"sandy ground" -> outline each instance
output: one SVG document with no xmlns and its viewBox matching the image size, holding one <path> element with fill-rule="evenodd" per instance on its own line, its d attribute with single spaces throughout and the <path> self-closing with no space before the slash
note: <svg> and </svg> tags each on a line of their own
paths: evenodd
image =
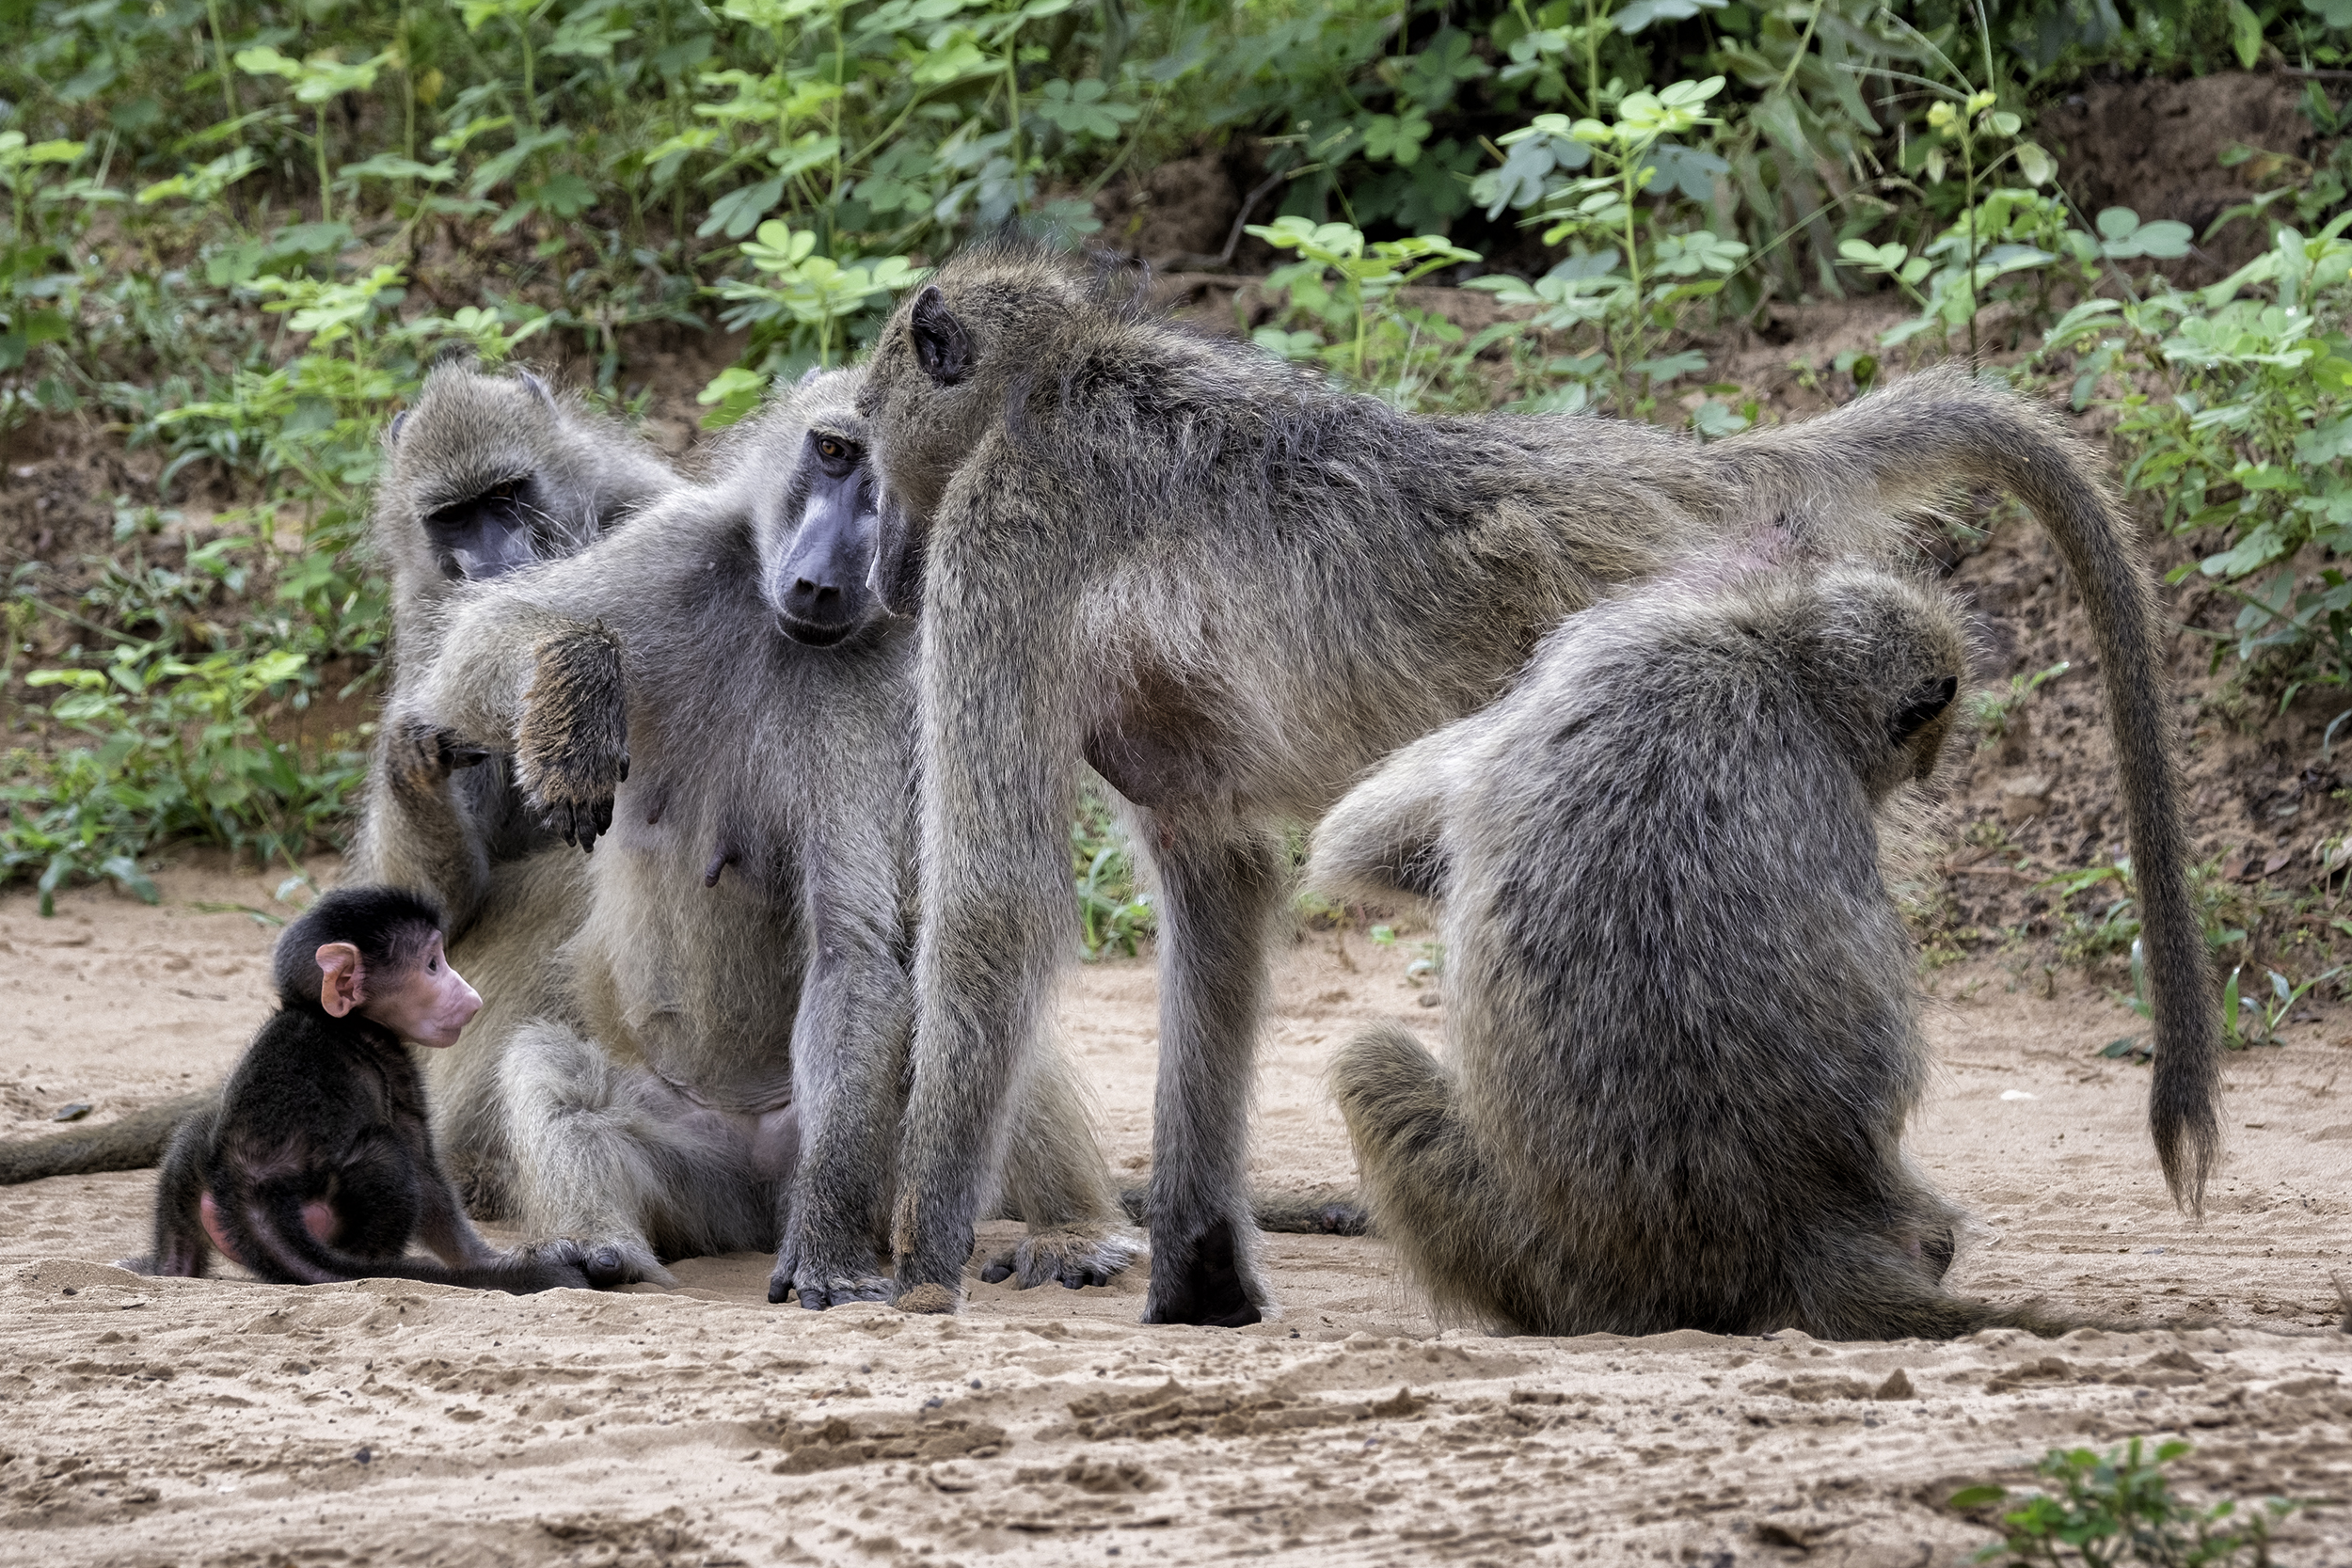
<svg viewBox="0 0 2352 1568">
<path fill-rule="evenodd" d="M 1085 1291 L 978 1285 L 960 1320 L 909 1318 L 879 1306 L 816 1314 L 764 1303 L 765 1256 L 685 1261 L 678 1291 L 503 1298 L 389 1281 L 308 1289 L 140 1278 L 107 1264 L 143 1245 L 150 1175 L 63 1179 L 0 1194 L 0 1562 L 326 1563 L 1200 1562 L 1244 1556 L 1359 1561 L 1952 1564 L 1988 1537 L 1942 1500 L 1976 1480 L 2016 1481 L 2048 1447 L 2185 1433 L 2191 1487 L 2352 1500 L 2352 1338 L 2331 1329 L 2331 1270 L 2352 1274 L 2352 1035 L 2342 1019 L 2292 1027 L 2287 1045 L 2231 1060 L 2229 1166 L 2201 1229 L 2168 1208 L 2140 1124 L 2144 1072 L 2091 1054 L 2133 1022 L 2096 991 L 2022 997 L 1987 967 L 1940 974 L 1931 1026 L 1943 1070 L 1915 1137 L 1918 1156 L 1978 1218 L 1952 1276 L 1967 1291 L 2215 1327 L 2033 1340 L 1998 1331 L 1954 1344 L 1826 1345 L 1801 1337 L 1505 1339 L 1438 1328 L 1400 1288 L 1376 1240 L 1268 1238 L 1285 1317 L 1241 1332 L 1139 1326 L 1140 1278 Z M 37 1133 L 64 1103 L 92 1101 L 99 1118 L 218 1074 L 262 1016 L 269 927 L 231 906 L 271 910 L 278 878 L 195 863 L 165 874 L 159 909 L 100 889 L 68 893 L 46 922 L 23 893 L 0 896 L 0 1134 Z M 1410 947 L 1321 932 L 1283 955 L 1260 1095 L 1255 1175 L 1268 1184 L 1346 1180 L 1345 1139 L 1317 1083 L 1327 1054 L 1362 1022 L 1397 1011 L 1434 1031 L 1439 1018 L 1403 979 Z M 1145 1164 L 1155 1026 L 1149 964 L 1113 961 L 1073 973 L 1061 1014 L 1097 1085 L 1108 1157 L 1129 1170 Z M 2352 1563 L 2352 1511 L 2341 1506 L 2289 1525 L 2281 1563 Z"/>
</svg>

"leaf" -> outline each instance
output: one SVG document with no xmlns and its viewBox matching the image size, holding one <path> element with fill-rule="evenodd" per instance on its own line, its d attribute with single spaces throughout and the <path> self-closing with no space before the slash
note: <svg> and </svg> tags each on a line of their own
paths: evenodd
<svg viewBox="0 0 2352 1568">
<path fill-rule="evenodd" d="M 2242 0 L 2227 0 L 2226 12 L 2232 26 L 2233 48 L 2243 69 L 2252 71 L 2259 60 L 2263 45 L 2263 24 L 2258 15 Z"/>
<path fill-rule="evenodd" d="M 1947 1506 L 1956 1509 L 1972 1509 L 2001 1501 L 2008 1496 L 2005 1487 L 1986 1484 L 1965 1488 L 1952 1495 Z"/>
<path fill-rule="evenodd" d="M 2056 173 L 2055 162 L 2047 152 L 2034 143 L 2020 143 L 2016 149 L 2016 159 L 2019 171 L 2030 185 L 2039 187 L 2048 182 Z"/>
<path fill-rule="evenodd" d="M 1728 0 L 1634 0 L 1630 4 L 1617 10 L 1611 19 L 1617 31 L 1627 36 L 1635 35 L 1660 21 L 1683 21 L 1695 17 L 1701 9 L 1720 9 Z"/>
<path fill-rule="evenodd" d="M 2352 415 L 2344 415 L 2313 428 L 2297 437 L 2295 448 L 2296 457 L 2302 464 L 2315 466 L 2334 461 L 2352 454 Z"/>
<path fill-rule="evenodd" d="M 2328 27 L 2339 29 L 2352 29 L 2352 0 L 2304 0 L 2306 9 L 2321 18 Z"/>
</svg>

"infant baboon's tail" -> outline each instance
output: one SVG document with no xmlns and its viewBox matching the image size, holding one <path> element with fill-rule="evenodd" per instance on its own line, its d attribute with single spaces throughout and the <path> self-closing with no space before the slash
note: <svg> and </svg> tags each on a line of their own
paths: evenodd
<svg viewBox="0 0 2352 1568">
<path fill-rule="evenodd" d="M 2153 1011 L 2154 1055 L 2149 1123 L 2171 1195 L 2191 1214 L 2201 1213 L 2205 1186 L 2217 1159 L 2220 1024 L 2201 922 L 2191 894 L 2162 640 L 2151 578 L 2095 460 L 2046 414 L 2008 391 L 1952 371 L 1914 377 L 1820 419 L 1734 438 L 1710 449 L 1731 470 L 1741 504 L 1823 512 L 1851 523 L 1856 505 L 1896 510 L 1929 502 L 1959 481 L 2000 483 L 2028 506 L 2059 546 L 2087 610 L 2098 646 L 2129 832 Z"/>
<path fill-rule="evenodd" d="M 204 1091 L 165 1101 L 93 1128 L 33 1139 L 0 1143 L 0 1184 L 17 1184 L 54 1177 L 149 1168 L 159 1164 L 176 1129 L 185 1117 L 215 1101 L 217 1091 Z"/>
<path fill-rule="evenodd" d="M 1358 1236 L 1368 1234 L 1369 1225 L 1360 1195 L 1352 1189 L 1328 1185 L 1295 1191 L 1253 1190 L 1248 1196 L 1255 1227 L 1263 1232 Z M 1129 1219 L 1139 1225 L 1149 1224 L 1150 1188 L 1148 1183 L 1121 1188 L 1119 1202 Z"/>
</svg>

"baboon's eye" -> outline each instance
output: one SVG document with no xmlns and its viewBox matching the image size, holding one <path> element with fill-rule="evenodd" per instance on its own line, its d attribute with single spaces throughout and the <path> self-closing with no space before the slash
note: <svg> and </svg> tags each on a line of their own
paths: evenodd
<svg viewBox="0 0 2352 1568">
<path fill-rule="evenodd" d="M 818 459 L 828 470 L 837 475 L 843 474 L 857 462 L 860 454 L 858 447 L 849 440 L 834 436 L 817 436 L 812 440 Z"/>
</svg>

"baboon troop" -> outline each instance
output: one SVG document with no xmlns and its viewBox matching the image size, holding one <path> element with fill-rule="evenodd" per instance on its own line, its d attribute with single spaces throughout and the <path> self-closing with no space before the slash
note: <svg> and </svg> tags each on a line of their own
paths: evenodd
<svg viewBox="0 0 2352 1568">
<path fill-rule="evenodd" d="M 1960 1214 L 1908 1163 L 1900 1140 L 1927 1076 L 1911 944 L 1880 875 L 1880 823 L 1890 801 L 1937 770 L 1969 668 L 1961 610 L 1908 569 L 1906 524 L 1959 483 L 2004 486 L 2029 508 L 2064 554 L 2095 636 L 2129 832 L 2155 1029 L 2150 1130 L 2172 1198 L 2195 1214 L 2218 1155 L 2219 1020 L 2187 857 L 2160 625 L 2149 573 L 2090 454 L 2020 397 L 1953 371 L 1920 373 L 1828 415 L 1708 444 L 1646 424 L 1563 416 L 1417 417 L 1152 311 L 1135 276 L 1009 237 L 971 245 L 899 303 L 861 367 L 810 373 L 699 458 L 692 478 L 529 374 L 443 364 L 388 434 L 374 538 L 392 582 L 392 673 L 348 877 L 434 901 L 484 1004 L 453 1050 L 427 1052 L 438 1190 L 521 1230 L 528 1278 L 668 1282 L 667 1261 L 713 1251 L 771 1251 L 769 1300 L 957 1310 L 982 1217 L 1018 1217 L 1028 1234 L 980 1276 L 1102 1285 L 1150 1252 L 1143 1321 L 1243 1326 L 1277 1310 L 1259 1229 L 1375 1230 L 1442 1314 L 1517 1333 L 1803 1330 L 1822 1338 L 1947 1337 L 1997 1324 L 2062 1333 L 2066 1320 L 1946 1291 Z M 1298 829 L 1312 830 L 1310 879 L 1345 896 L 1434 902 L 1448 957 L 1442 1061 L 1397 1024 L 1348 1044 L 1330 1069 L 1363 1192 L 1251 1197 L 1244 1175 L 1256 1047 Z M 1151 1177 L 1121 1207 L 1051 1019 L 1074 926 L 1069 822 L 1084 768 L 1110 785 L 1154 891 L 1160 1012 Z M 228 1123 L 197 1096 L 165 1181 L 172 1264 L 210 1244 L 274 1278 L 324 1269 L 319 1218 L 275 1196 L 266 1230 L 205 1225 L 238 1166 L 183 1158 Z M 93 1158 L 51 1141 L 0 1151 L 0 1178 Z M 479 1237 L 435 1208 L 424 1233 L 475 1267 Z"/>
<path fill-rule="evenodd" d="M 1153 315 L 1129 280 L 1028 245 L 996 242 L 954 257 L 899 306 L 874 349 L 860 396 L 886 494 L 875 583 L 893 610 L 919 617 L 921 905 L 914 1067 L 892 1231 L 898 1290 L 954 1292 L 961 1279 L 1005 1068 L 1048 1008 L 1070 923 L 1065 826 L 1082 760 L 1117 789 L 1159 881 L 1161 1007 L 1146 1321 L 1243 1324 L 1270 1308 L 1241 1180 L 1268 933 L 1290 886 L 1281 827 L 1314 821 L 1379 758 L 1500 696 L 1548 631 L 1609 591 L 1780 518 L 1821 556 L 1885 559 L 1899 546 L 1892 517 L 1964 478 L 2014 489 L 2061 545 L 2097 632 L 2127 808 L 2155 1010 L 2154 1142 L 2176 1197 L 2195 1210 L 2217 1148 L 2217 1012 L 2191 898 L 2152 592 L 2123 523 L 2085 456 L 2021 400 L 1954 374 L 1918 376 L 1823 418 L 1705 446 L 1657 428 L 1581 417 L 1408 417 L 1241 343 L 1193 335 Z"/>
</svg>

